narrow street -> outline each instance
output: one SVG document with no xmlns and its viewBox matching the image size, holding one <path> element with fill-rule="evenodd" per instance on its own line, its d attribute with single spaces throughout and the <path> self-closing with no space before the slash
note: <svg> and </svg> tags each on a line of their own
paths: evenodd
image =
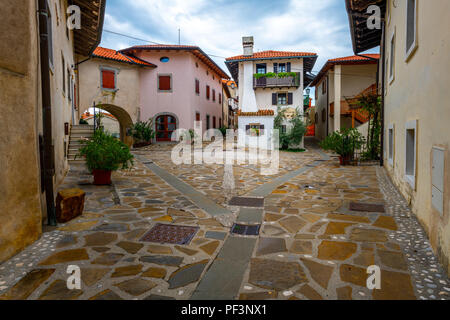
<svg viewBox="0 0 450 320">
<path fill-rule="evenodd" d="M 432 251 L 425 232 L 382 168 L 377 166 L 340 166 L 337 159 L 326 154 L 309 140 L 304 153 L 280 152 L 280 172 L 275 176 L 262 176 L 256 165 L 234 165 L 235 191 L 223 190 L 224 165 L 174 165 L 170 159 L 171 144 L 154 145 L 134 151 L 136 159 L 133 170 L 114 172 L 112 186 L 95 186 L 90 183 L 91 175 L 74 166 L 59 189 L 78 187 L 87 192 L 84 214 L 76 220 L 45 231 L 41 239 L 14 257 L 0 265 L 0 299 L 83 299 L 100 300 L 133 299 L 141 300 L 178 299 L 304 300 L 337 299 L 345 300 L 398 299 L 450 300 L 450 283 Z M 69 264 L 81 267 L 82 290 L 69 290 L 66 284 Z M 369 290 L 366 285 L 368 266 L 376 265 L 381 268 L 381 290 Z M 260 226 L 257 235 L 242 235 L 233 223 Z M 239 206 L 229 204 L 232 197 L 250 197 Z M 147 234 L 156 225 L 167 229 L 156 235 Z M 160 238 L 170 239 L 174 243 L 157 243 Z M 258 204 L 254 198 L 265 198 Z"/>
</svg>

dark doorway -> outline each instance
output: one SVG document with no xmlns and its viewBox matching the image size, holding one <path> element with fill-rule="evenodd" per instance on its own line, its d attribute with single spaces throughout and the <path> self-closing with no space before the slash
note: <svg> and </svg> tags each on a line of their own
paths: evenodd
<svg viewBox="0 0 450 320">
<path fill-rule="evenodd" d="M 156 140 L 159 141 L 171 141 L 172 133 L 177 129 L 176 118 L 172 116 L 168 115 L 163 115 L 156 118 Z"/>
</svg>

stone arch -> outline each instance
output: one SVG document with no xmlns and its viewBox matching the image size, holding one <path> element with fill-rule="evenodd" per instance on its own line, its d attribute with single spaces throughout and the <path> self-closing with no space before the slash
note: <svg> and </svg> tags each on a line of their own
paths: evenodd
<svg viewBox="0 0 450 320">
<path fill-rule="evenodd" d="M 133 121 L 129 113 L 124 109 L 118 106 L 110 104 L 97 104 L 96 108 L 104 110 L 110 113 L 119 121 L 120 127 L 120 140 L 129 146 L 132 146 L 133 142 L 133 137 L 129 134 L 129 130 L 133 125 Z"/>
<path fill-rule="evenodd" d="M 155 114 L 152 119 L 153 119 L 153 128 L 155 133 L 155 137 L 153 142 L 158 142 L 156 135 L 157 129 L 157 118 L 159 118 L 161 116 L 170 116 L 175 118 L 176 124 L 176 129 L 179 129 L 180 127 L 180 122 L 178 117 L 176 114 L 169 112 L 162 112 Z"/>
</svg>

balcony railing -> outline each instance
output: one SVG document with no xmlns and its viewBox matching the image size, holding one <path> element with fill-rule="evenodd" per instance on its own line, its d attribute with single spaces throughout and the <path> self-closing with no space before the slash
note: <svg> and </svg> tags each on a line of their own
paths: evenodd
<svg viewBox="0 0 450 320">
<path fill-rule="evenodd" d="M 279 78 L 277 77 L 267 77 L 255 78 L 253 79 L 254 83 L 254 88 L 276 87 L 299 87 L 300 85 L 300 73 L 296 73 L 295 77 L 291 76 Z"/>
</svg>

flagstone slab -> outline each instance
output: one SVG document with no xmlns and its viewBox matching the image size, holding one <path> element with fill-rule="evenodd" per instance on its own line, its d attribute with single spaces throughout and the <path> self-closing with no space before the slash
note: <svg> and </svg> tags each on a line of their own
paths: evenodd
<svg viewBox="0 0 450 320">
<path fill-rule="evenodd" d="M 355 259 L 354 257 L 353 263 L 358 265 L 365 266 L 367 267 L 375 264 L 375 256 L 373 251 L 367 250 L 361 250 L 361 252 Z"/>
<path fill-rule="evenodd" d="M 118 300 L 123 300 L 120 296 L 111 290 L 109 289 L 107 289 L 97 294 L 90 298 L 88 299 L 91 300 L 113 300 L 111 301 Z"/>
<path fill-rule="evenodd" d="M 124 257 L 124 254 L 116 253 L 103 253 L 97 258 L 93 261 L 91 262 L 92 264 L 107 265 L 107 266 L 116 264 L 118 262 Z"/>
<path fill-rule="evenodd" d="M 123 277 L 136 275 L 140 273 L 142 271 L 143 265 L 131 265 L 129 266 L 119 267 L 115 269 L 112 275 L 111 274 L 111 278 Z"/>
<path fill-rule="evenodd" d="M 315 233 L 319 231 L 321 227 L 325 225 L 327 223 L 325 222 L 321 221 L 314 224 L 314 225 L 310 227 L 308 231 L 312 233 Z"/>
<path fill-rule="evenodd" d="M 373 223 L 373 226 L 390 230 L 397 231 L 398 229 L 396 222 L 394 218 L 389 216 L 379 216 L 377 220 Z"/>
<path fill-rule="evenodd" d="M 312 300 L 323 300 L 322 296 L 315 290 L 310 286 L 308 284 L 304 284 L 298 291 L 297 289 L 297 293 L 299 293 L 306 297 L 307 299 Z"/>
<path fill-rule="evenodd" d="M 130 241 L 133 240 L 135 240 L 139 238 L 145 233 L 146 229 L 141 228 L 139 229 L 135 229 L 131 231 L 130 231 L 123 235 L 123 238 Z"/>
<path fill-rule="evenodd" d="M 41 300 L 75 300 L 84 293 L 82 292 L 84 291 L 75 289 L 73 290 L 68 289 L 66 281 L 62 280 L 56 280 L 44 291 L 38 299 Z"/>
<path fill-rule="evenodd" d="M 147 297 L 142 300 L 176 300 L 175 298 L 166 296 L 152 294 Z"/>
<path fill-rule="evenodd" d="M 338 300 L 352 300 L 352 287 L 348 286 L 344 286 L 336 289 L 337 297 Z"/>
<path fill-rule="evenodd" d="M 205 235 L 205 238 L 220 240 L 224 240 L 225 239 L 227 234 L 225 232 L 211 231 L 207 231 Z"/>
<path fill-rule="evenodd" d="M 175 246 L 175 250 L 176 249 L 181 252 L 190 256 L 192 256 L 198 253 L 198 250 L 191 249 L 186 247 L 179 246 Z"/>
<path fill-rule="evenodd" d="M 351 231 L 350 238 L 351 240 L 359 242 L 384 242 L 388 241 L 387 235 L 385 231 L 373 229 L 356 228 Z"/>
<path fill-rule="evenodd" d="M 329 289 L 328 288 L 329 281 L 333 273 L 334 269 L 334 267 L 316 262 L 312 260 L 302 258 L 300 259 L 305 266 L 308 270 L 312 279 L 325 289 Z"/>
<path fill-rule="evenodd" d="M 155 267 L 151 267 L 142 273 L 141 277 L 159 278 L 164 279 L 167 273 L 166 269 L 162 268 Z"/>
<path fill-rule="evenodd" d="M 45 266 L 46 265 L 51 265 L 70 262 L 75 261 L 89 260 L 89 256 L 86 250 L 87 249 L 74 249 L 70 250 L 67 250 L 55 253 L 39 263 L 39 265 Z"/>
<path fill-rule="evenodd" d="M 303 283 L 307 281 L 305 273 L 299 264 L 295 262 L 289 262 L 273 260 L 255 258 L 251 259 L 250 270 L 249 283 L 267 289 L 278 290 L 276 291 L 286 290 L 296 285 Z"/>
<path fill-rule="evenodd" d="M 136 279 L 127 280 L 123 282 L 113 285 L 117 287 L 121 290 L 133 296 L 139 296 L 147 292 L 153 288 L 156 287 L 156 284 L 149 280 L 144 279 L 140 278 L 136 278 Z"/>
<path fill-rule="evenodd" d="M 410 275 L 405 273 L 395 272 L 385 270 L 381 270 L 381 290 L 374 290 L 372 296 L 374 300 L 415 300 L 417 299 L 414 292 Z"/>
<path fill-rule="evenodd" d="M 140 220 L 135 214 L 129 214 L 127 215 L 115 215 L 111 217 L 109 217 L 110 220 L 120 222 L 132 222 Z"/>
<path fill-rule="evenodd" d="M 296 233 L 306 225 L 306 222 L 303 220 L 295 216 L 291 216 L 287 218 L 280 221 L 279 220 L 279 224 L 285 228 L 285 229 L 291 233 Z"/>
<path fill-rule="evenodd" d="M 298 233 L 300 234 L 296 234 L 294 238 L 300 240 L 311 240 L 316 238 L 317 237 L 313 234 Z"/>
<path fill-rule="evenodd" d="M 366 287 L 367 283 L 367 279 L 369 275 L 367 273 L 367 269 L 347 264 L 343 264 L 340 268 L 340 277 L 342 281 L 354 284 L 362 287 Z"/>
<path fill-rule="evenodd" d="M 0 300 L 25 300 L 43 283 L 55 272 L 55 269 L 35 269 L 28 273 L 21 279 L 11 288 L 7 292 L 0 296 Z"/>
<path fill-rule="evenodd" d="M 378 256 L 380 257 L 381 263 L 385 266 L 395 269 L 402 270 L 408 270 L 408 265 L 407 265 L 403 255 L 401 252 L 390 251 L 386 250 L 377 250 Z"/>
<path fill-rule="evenodd" d="M 106 274 L 110 272 L 111 268 L 81 268 L 81 278 L 85 285 L 89 287 L 95 284 L 103 278 Z"/>
<path fill-rule="evenodd" d="M 85 241 L 85 246 L 104 246 L 109 244 L 116 240 L 117 240 L 118 236 L 117 234 L 111 233 L 98 232 L 91 234 L 87 235 L 84 237 Z"/>
<path fill-rule="evenodd" d="M 302 213 L 304 214 L 300 214 L 300 217 L 305 220 L 309 222 L 310 223 L 315 223 L 321 219 L 322 219 L 322 216 L 316 214 L 310 213 Z"/>
<path fill-rule="evenodd" d="M 69 234 L 69 235 L 64 236 L 61 240 L 56 243 L 55 247 L 58 249 L 64 248 L 70 246 L 77 244 L 78 239 L 76 236 L 72 235 Z"/>
<path fill-rule="evenodd" d="M 269 225 L 264 225 L 263 229 L 263 233 L 264 235 L 273 236 L 280 236 L 286 234 L 286 232 L 285 230 L 275 226 Z"/>
<path fill-rule="evenodd" d="M 172 273 L 168 281 L 169 285 L 169 289 L 173 289 L 186 286 L 191 283 L 195 282 L 199 280 L 202 273 L 209 261 L 210 260 L 204 260 L 197 263 L 192 264 L 184 266 Z"/>
<path fill-rule="evenodd" d="M 270 222 L 277 221 L 286 216 L 280 214 L 266 213 L 264 217 L 264 220 Z"/>
<path fill-rule="evenodd" d="M 351 257 L 355 253 L 357 249 L 357 245 L 355 243 L 347 242 L 338 242 L 325 240 L 318 246 L 318 259 L 325 260 L 345 260 Z"/>
<path fill-rule="evenodd" d="M 256 292 L 244 293 L 240 294 L 239 299 L 240 300 L 249 300 L 247 301 L 255 300 L 259 300 L 276 299 L 278 295 L 276 291 L 267 291 L 265 292 Z"/>
<path fill-rule="evenodd" d="M 194 215 L 190 213 L 185 211 L 172 208 L 168 208 L 167 213 L 167 214 L 171 216 L 182 217 L 191 217 L 189 218 L 195 217 Z"/>
<path fill-rule="evenodd" d="M 149 245 L 147 246 L 147 250 L 149 253 L 162 254 L 172 254 L 173 252 L 172 248 L 168 246 L 154 245 Z"/>
<path fill-rule="evenodd" d="M 364 216 L 348 215 L 345 214 L 329 213 L 327 216 L 328 219 L 337 220 L 347 221 L 361 223 L 369 223 L 371 222 L 369 218 Z"/>
<path fill-rule="evenodd" d="M 355 224 L 353 223 L 339 222 L 335 222 L 331 221 L 333 222 L 329 222 L 326 229 L 324 234 L 327 235 L 333 235 L 342 234 L 346 234 L 346 228 L 351 226 Z"/>
<path fill-rule="evenodd" d="M 106 252 L 112 249 L 108 247 L 93 247 L 92 249 L 97 252 L 102 253 Z"/>
<path fill-rule="evenodd" d="M 261 238 L 259 239 L 258 248 L 256 254 L 258 256 L 276 253 L 281 252 L 285 252 L 287 251 L 286 247 L 286 243 L 284 239 L 280 238 Z"/>
<path fill-rule="evenodd" d="M 97 219 L 96 221 L 78 222 L 72 222 L 65 226 L 58 228 L 58 230 L 63 231 L 72 232 L 76 232 L 89 230 L 99 222 Z"/>
<path fill-rule="evenodd" d="M 183 257 L 173 256 L 154 255 L 152 256 L 144 256 L 140 257 L 140 261 L 148 263 L 152 263 L 161 265 L 174 266 L 178 266 L 182 263 L 184 259 Z"/>
<path fill-rule="evenodd" d="M 220 243 L 219 241 L 212 241 L 204 245 L 200 246 L 200 249 L 206 253 L 207 254 L 211 256 L 216 250 Z"/>
<path fill-rule="evenodd" d="M 116 246 L 121 248 L 130 254 L 136 254 L 144 245 L 140 243 L 126 241 L 122 241 L 118 243 L 117 242 Z"/>
<path fill-rule="evenodd" d="M 94 231 L 98 231 L 115 232 L 124 232 L 129 231 L 129 227 L 127 224 L 119 223 L 112 223 L 110 224 L 103 224 L 95 228 Z"/>
<path fill-rule="evenodd" d="M 289 250 L 289 252 L 297 254 L 312 254 L 312 243 L 311 241 L 295 240 L 292 244 Z"/>
</svg>

